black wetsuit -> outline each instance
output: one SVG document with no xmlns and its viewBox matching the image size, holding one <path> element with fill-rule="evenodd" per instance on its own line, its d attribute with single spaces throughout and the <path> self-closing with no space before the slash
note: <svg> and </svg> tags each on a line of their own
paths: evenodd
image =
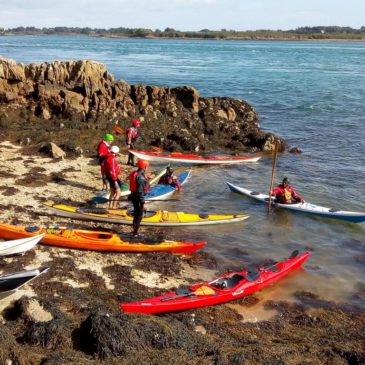
<svg viewBox="0 0 365 365">
<path fill-rule="evenodd" d="M 134 207 L 133 230 L 133 235 L 137 235 L 142 218 L 144 213 L 145 195 L 149 188 L 149 184 L 143 169 L 140 169 L 135 176 L 136 190 L 135 192 L 131 191 L 135 190 L 131 185 L 131 189 L 130 199 L 132 202 Z"/>
</svg>

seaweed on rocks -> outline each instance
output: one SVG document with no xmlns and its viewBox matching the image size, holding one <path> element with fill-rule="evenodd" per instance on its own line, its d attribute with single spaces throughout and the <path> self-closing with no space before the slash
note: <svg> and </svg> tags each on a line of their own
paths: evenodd
<svg viewBox="0 0 365 365">
<path fill-rule="evenodd" d="M 122 314 L 117 316 L 106 313 L 92 313 L 82 324 L 80 330 L 80 336 L 84 351 L 104 360 L 116 356 L 128 356 L 137 352 L 147 352 L 151 349 L 165 350 L 173 348 L 180 349 L 184 349 L 190 358 L 214 351 L 214 344 L 200 334 L 189 331 L 182 323 L 175 321 L 172 323 L 163 318 L 135 314 L 131 315 L 127 314 Z"/>
<path fill-rule="evenodd" d="M 55 318 L 47 322 L 34 322 L 32 321 L 27 324 L 25 333 L 23 335 L 18 341 L 23 342 L 33 345 L 42 347 L 51 350 L 59 350 L 68 349 L 72 348 L 72 343 L 71 339 L 72 329 L 71 322 L 63 318 Z"/>
<path fill-rule="evenodd" d="M 5 190 L 2 193 L 3 196 L 11 196 L 16 195 L 19 191 L 19 189 L 13 187 L 9 187 L 4 186 L 0 187 L 1 190 Z"/>
<path fill-rule="evenodd" d="M 217 259 L 213 257 L 208 253 L 204 251 L 200 251 L 200 252 L 195 253 L 192 255 L 188 256 L 185 260 L 191 267 L 195 267 L 200 266 L 210 269 L 216 270 L 218 268 L 218 264 Z"/>
<path fill-rule="evenodd" d="M 144 270 L 153 271 L 159 273 L 164 276 L 179 275 L 181 274 L 182 267 L 181 260 L 178 256 L 167 253 L 149 253 L 143 255 L 140 260 L 136 263 L 135 268 L 143 269 Z"/>
<path fill-rule="evenodd" d="M 23 350 L 21 346 L 17 343 L 15 338 L 12 333 L 7 327 L 0 323 L 0 364 L 8 364 L 29 365 L 33 362 L 31 360 L 32 356 L 30 354 Z"/>
<path fill-rule="evenodd" d="M 69 365 L 73 364 L 82 365 L 96 365 L 100 364 L 100 362 L 87 358 L 85 358 L 84 354 L 77 351 L 72 350 L 64 351 L 64 350 L 53 352 L 41 360 L 40 365 Z"/>
</svg>

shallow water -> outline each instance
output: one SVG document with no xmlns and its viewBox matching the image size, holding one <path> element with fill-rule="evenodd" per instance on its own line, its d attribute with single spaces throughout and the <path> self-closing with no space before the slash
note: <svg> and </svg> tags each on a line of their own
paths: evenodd
<svg viewBox="0 0 365 365">
<path fill-rule="evenodd" d="M 241 98 L 249 102 L 259 113 L 261 126 L 266 130 L 280 134 L 292 145 L 300 147 L 304 152 L 299 155 L 284 154 L 279 156 L 277 166 L 277 181 L 284 176 L 288 176 L 297 190 L 308 202 L 341 209 L 365 211 L 365 43 L 340 42 L 230 41 L 111 39 L 53 36 L 45 37 L 20 36 L 16 37 L 0 37 L 0 55 L 25 63 L 57 60 L 91 59 L 105 63 L 109 71 L 118 79 L 124 79 L 129 83 L 139 83 L 169 86 L 194 85 L 204 97 L 216 95 Z M 267 156 L 255 164 L 224 167 L 195 167 L 190 180 L 183 189 L 179 203 L 165 203 L 164 207 L 180 211 L 220 213 L 249 212 L 250 218 L 244 222 L 230 225 L 170 230 L 176 237 L 208 240 L 207 251 L 217 257 L 222 265 L 228 267 L 232 261 L 255 262 L 270 258 L 279 259 L 287 257 L 293 249 L 309 249 L 313 254 L 305 265 L 305 270 L 301 270 L 262 292 L 260 299 L 290 299 L 296 290 L 308 290 L 327 300 L 347 301 L 353 304 L 365 306 L 352 295 L 365 286 L 365 263 L 355 258 L 365 254 L 365 224 L 353 224 L 283 211 L 276 211 L 269 215 L 265 206 L 248 198 L 229 192 L 225 180 L 252 190 L 268 192 L 271 173 L 271 158 Z"/>
</svg>

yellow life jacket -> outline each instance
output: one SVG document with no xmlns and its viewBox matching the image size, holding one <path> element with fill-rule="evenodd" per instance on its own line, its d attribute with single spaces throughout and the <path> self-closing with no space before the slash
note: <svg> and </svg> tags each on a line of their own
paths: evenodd
<svg viewBox="0 0 365 365">
<path fill-rule="evenodd" d="M 287 202 L 291 202 L 292 200 L 292 193 L 289 191 L 285 189 L 284 188 L 285 194 L 285 201 Z"/>
</svg>

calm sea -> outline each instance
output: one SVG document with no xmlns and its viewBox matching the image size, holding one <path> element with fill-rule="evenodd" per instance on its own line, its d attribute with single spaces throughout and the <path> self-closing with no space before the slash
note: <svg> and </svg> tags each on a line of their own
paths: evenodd
<svg viewBox="0 0 365 365">
<path fill-rule="evenodd" d="M 280 134 L 293 146 L 299 146 L 304 152 L 300 155 L 283 154 L 279 156 L 277 167 L 277 180 L 288 175 L 293 184 L 306 200 L 316 204 L 344 209 L 365 211 L 365 43 L 355 42 L 232 41 L 111 39 L 53 36 L 0 36 L 0 55 L 24 63 L 64 60 L 90 59 L 104 63 L 116 79 L 123 79 L 132 84 L 139 83 L 164 86 L 192 85 L 204 96 L 224 96 L 244 99 L 254 107 L 261 117 L 260 124 L 264 130 Z M 262 259 L 286 257 L 294 249 L 309 249 L 313 253 L 304 270 L 299 271 L 260 294 L 263 299 L 292 299 L 296 290 L 309 290 L 328 300 L 347 301 L 353 304 L 364 305 L 354 293 L 365 289 L 365 224 L 352 224 L 282 211 L 267 215 L 265 206 L 228 191 L 225 180 L 244 187 L 267 192 L 271 173 L 271 159 L 268 157 L 253 165 L 217 168 L 213 167 L 195 168 L 190 181 L 185 187 L 178 206 L 170 204 L 166 208 L 190 211 L 229 213 L 248 212 L 251 216 L 246 222 L 224 226 L 170 231 L 177 237 L 208 240 L 207 251 L 218 258 L 223 267 L 239 260 L 256 262 Z M 259 310 L 252 318 L 264 316 Z"/>
</svg>

